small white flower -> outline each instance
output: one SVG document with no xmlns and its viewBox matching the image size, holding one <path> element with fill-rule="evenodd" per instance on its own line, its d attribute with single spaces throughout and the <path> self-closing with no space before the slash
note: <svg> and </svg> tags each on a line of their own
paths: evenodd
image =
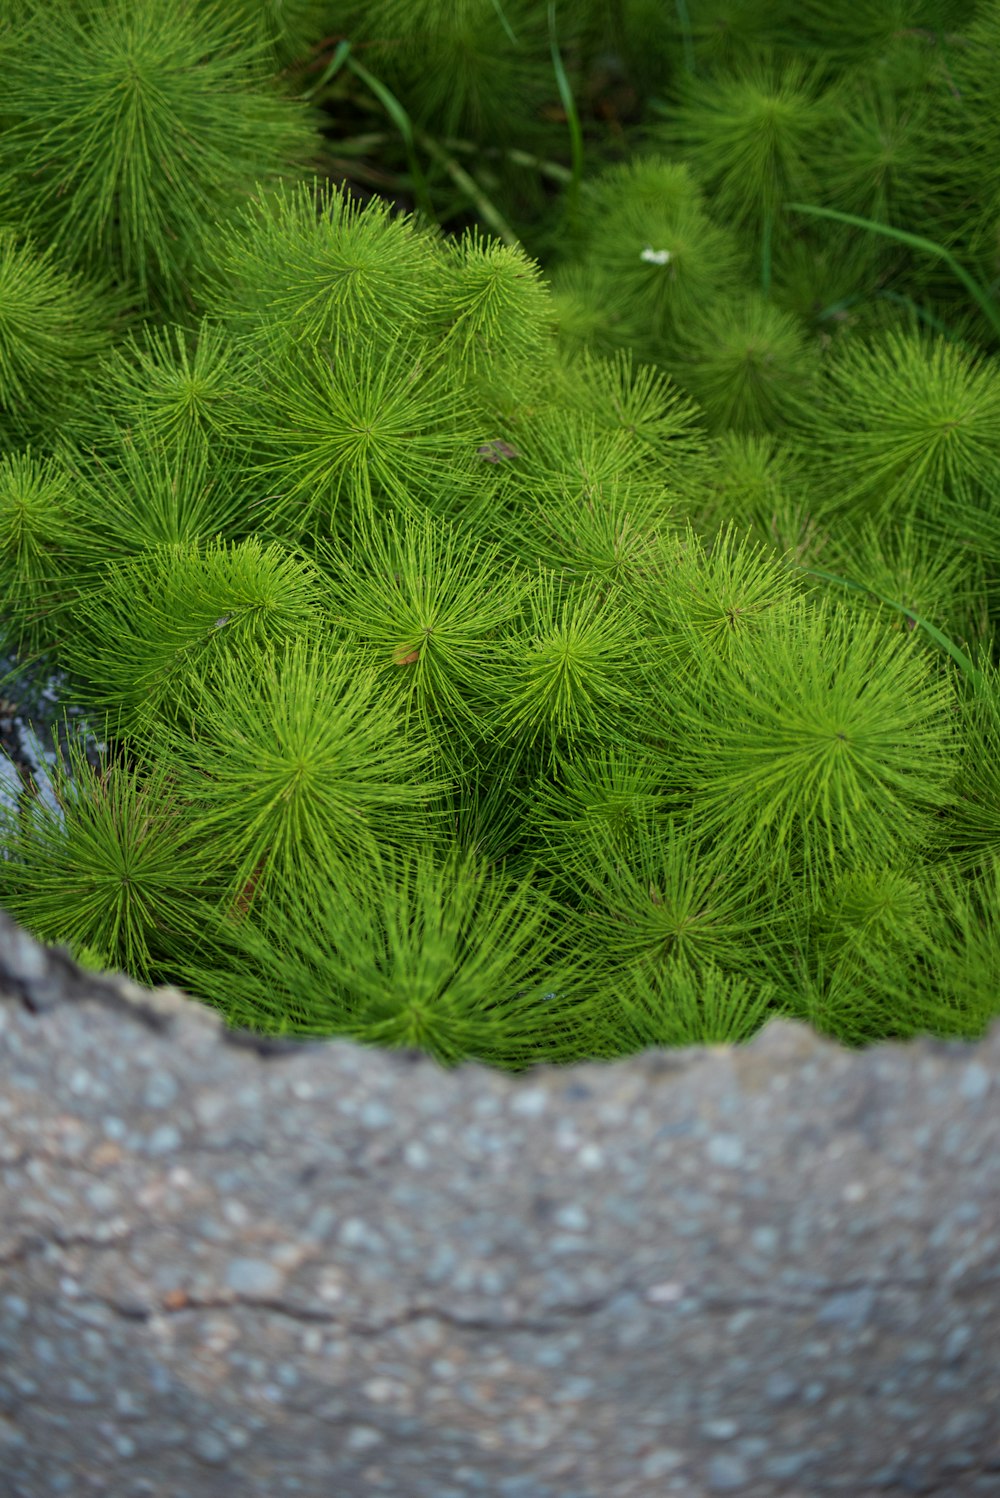
<svg viewBox="0 0 1000 1498">
<path fill-rule="evenodd" d="M 672 257 L 672 252 L 666 249 L 660 250 L 655 250 L 650 246 L 647 245 L 641 252 L 640 259 L 645 262 L 661 266 L 668 264 Z"/>
</svg>

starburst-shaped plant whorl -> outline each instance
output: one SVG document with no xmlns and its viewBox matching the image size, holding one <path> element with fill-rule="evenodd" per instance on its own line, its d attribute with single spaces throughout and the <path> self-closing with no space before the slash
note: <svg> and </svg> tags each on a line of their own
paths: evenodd
<svg viewBox="0 0 1000 1498">
<path fill-rule="evenodd" d="M 519 1066 L 543 1059 L 558 1061 L 580 1053 L 582 1024 L 569 1004 L 552 1002 L 571 990 L 579 975 L 563 950 L 558 912 L 536 881 L 517 882 L 472 856 L 455 851 L 441 857 L 427 847 L 383 855 L 365 865 L 365 888 L 320 865 L 300 864 L 254 908 L 251 920 L 225 923 L 212 969 L 187 968 L 186 978 L 194 992 L 205 992 L 224 1008 L 232 1023 L 283 1033 L 351 1036 L 361 1044 L 421 1048 L 447 1066 L 473 1055 L 496 1066 Z"/>
<path fill-rule="evenodd" d="M 894 867 L 862 863 L 854 869 L 832 870 L 800 926 L 796 959 L 782 971 L 780 956 L 772 968 L 786 1011 L 850 1046 L 906 1038 L 928 1030 L 938 1034 L 978 1034 L 984 1012 L 982 978 L 998 974 L 992 916 L 984 923 L 974 883 L 959 876 L 950 862 L 933 865 L 933 879 L 928 879 L 928 865 L 916 857 Z M 990 900 L 990 879 L 981 892 Z"/>
<path fill-rule="evenodd" d="M 518 372 L 521 366 L 537 364 L 544 350 L 551 313 L 549 295 L 537 264 L 521 249 L 482 239 L 478 231 L 472 231 L 451 247 L 448 259 L 448 279 L 444 281 L 441 311 L 447 345 L 458 350 L 469 372 L 482 368 Z"/>
<path fill-rule="evenodd" d="M 44 941 L 68 945 L 73 952 L 88 949 L 102 964 L 148 981 L 169 940 L 189 943 L 196 932 L 196 903 L 211 893 L 212 855 L 194 832 L 188 808 L 180 797 L 165 764 L 130 769 L 119 763 L 92 767 L 81 744 L 73 739 L 67 752 L 51 769 L 55 802 L 32 798 L 23 813 L 0 812 L 1 834 L 9 856 L 0 863 L 0 897 L 6 909 Z"/>
<path fill-rule="evenodd" d="M 840 210 L 908 228 L 926 215 L 928 198 L 947 185 L 947 171 L 935 143 L 931 97 L 923 90 L 894 90 L 883 80 L 873 82 L 866 71 L 850 80 L 838 101 L 818 154 L 825 201 Z"/>
<path fill-rule="evenodd" d="M 655 33 L 662 27 L 670 37 L 669 61 L 664 74 L 672 70 L 677 57 L 684 57 L 686 68 L 699 75 L 723 74 L 728 70 L 738 72 L 759 63 L 761 48 L 779 46 L 783 35 L 787 38 L 789 19 L 787 6 L 774 0 L 699 0 L 697 7 L 684 7 L 674 14 L 662 11 L 655 0 L 641 0 L 640 14 L 647 17 L 647 26 Z M 662 75 L 656 79 L 656 94 L 662 90 Z"/>
<path fill-rule="evenodd" d="M 919 868 L 910 873 L 898 869 L 862 867 L 836 871 L 816 906 L 811 922 L 814 937 L 826 950 L 830 960 L 872 961 L 877 946 L 886 943 L 911 943 L 928 927 L 929 895 L 918 876 Z"/>
<path fill-rule="evenodd" d="M 592 873 L 592 853 L 587 839 L 595 826 L 605 830 L 625 858 L 633 851 L 638 823 L 664 822 L 670 811 L 680 804 L 676 786 L 671 786 L 668 753 L 652 752 L 646 743 L 605 749 L 593 749 L 562 758 L 521 793 L 524 804 L 523 828 L 539 867 L 549 873 L 562 897 L 574 900 Z"/>
<path fill-rule="evenodd" d="M 444 283 L 444 254 L 431 234 L 419 230 L 410 217 L 392 214 L 388 205 L 375 198 L 362 207 L 345 190 L 304 185 L 281 187 L 252 201 L 233 224 L 221 230 L 216 249 L 217 268 L 209 296 L 212 310 L 242 343 L 298 346 L 328 343 L 340 336 L 371 341 L 391 328 L 397 337 L 408 331 L 423 330 L 438 308 Z"/>
<path fill-rule="evenodd" d="M 545 10 L 532 0 L 504 0 L 503 6 L 484 0 L 367 0 L 358 6 L 354 34 L 364 38 L 372 67 L 406 98 L 415 118 L 440 137 L 469 134 L 477 140 L 509 139 L 519 120 L 529 119 L 551 96 L 552 79 L 546 43 Z M 511 109 L 512 100 L 518 100 L 519 109 Z"/>
<path fill-rule="evenodd" d="M 529 601 L 527 630 L 512 646 L 509 687 L 494 713 L 495 731 L 504 739 L 525 749 L 538 745 L 552 758 L 576 745 L 608 742 L 620 733 L 620 724 L 638 709 L 641 695 L 640 644 L 637 615 L 619 600 L 609 601 L 594 592 L 568 589 L 558 577 L 541 570 Z"/>
<path fill-rule="evenodd" d="M 732 522 L 757 544 L 764 543 L 803 566 L 822 556 L 826 537 L 810 516 L 805 464 L 784 437 L 725 432 L 713 443 L 696 505 L 692 507 L 695 527 L 707 540 Z"/>
<path fill-rule="evenodd" d="M 797 422 L 803 452 L 814 457 L 814 490 L 827 512 L 842 511 L 900 518 L 912 512 L 928 523 L 953 524 L 963 536 L 974 519 L 1000 556 L 1000 538 L 989 524 L 988 505 L 1000 482 L 1000 373 L 994 360 L 971 354 L 946 339 L 899 333 L 840 347 L 827 366 L 826 375 Z"/>
<path fill-rule="evenodd" d="M 572 918 L 579 944 L 601 954 L 613 972 L 635 965 L 655 970 L 675 957 L 696 968 L 705 961 L 741 964 L 749 935 L 764 918 L 759 890 L 722 851 L 709 849 L 686 817 L 652 818 L 637 811 L 626 838 L 606 818 L 593 818 L 582 836 L 587 855 L 574 862 L 580 882 L 579 912 Z"/>
<path fill-rule="evenodd" d="M 863 580 L 867 593 L 853 590 L 840 600 L 853 608 L 881 614 L 886 627 L 895 631 L 913 631 L 921 620 L 943 629 L 954 641 L 966 642 L 973 640 L 983 627 L 976 617 L 986 591 L 984 558 L 958 537 L 929 537 L 910 519 L 891 529 L 869 518 L 857 526 L 839 525 L 828 541 L 821 566 L 844 579 Z"/>
<path fill-rule="evenodd" d="M 729 662 L 717 654 L 677 683 L 672 715 L 685 740 L 681 748 L 699 824 L 711 837 L 726 841 L 734 855 L 785 876 L 795 872 L 814 884 L 837 862 L 894 861 L 901 851 L 931 843 L 935 813 L 947 804 L 957 760 L 952 685 L 920 648 L 913 634 L 895 634 L 879 619 L 867 620 L 824 601 L 777 617 L 764 636 L 748 638 Z"/>
<path fill-rule="evenodd" d="M 327 29 L 328 11 L 324 0 L 234 0 L 230 0 L 231 12 L 238 16 L 238 30 L 246 30 L 254 45 L 266 49 L 265 54 L 276 69 L 303 62 L 314 48 L 324 37 Z"/>
<path fill-rule="evenodd" d="M 560 346 L 566 353 L 575 354 L 587 349 L 599 354 L 611 354 L 622 350 L 623 344 L 632 350 L 629 325 L 624 321 L 625 309 L 612 301 L 613 286 L 609 278 L 589 261 L 568 260 L 551 268 L 549 274 L 551 318 Z"/>
<path fill-rule="evenodd" d="M 962 236 L 987 272 L 986 280 L 992 281 L 1000 267 L 1000 164 L 1000 127 L 996 107 L 997 88 L 1000 83 L 1000 5 L 994 0 L 977 8 L 973 21 L 963 27 L 963 46 L 947 49 L 948 89 L 939 95 L 948 107 L 948 129 L 939 133 L 940 144 L 946 151 L 958 204 L 957 222 Z"/>
<path fill-rule="evenodd" d="M 861 1013 L 859 1026 L 863 1039 L 904 1037 L 921 1034 L 979 1040 L 996 1018 L 996 997 L 1000 989 L 1000 856 L 985 856 L 981 867 L 971 878 L 949 868 L 939 869 L 931 890 L 934 917 L 929 936 L 907 952 L 908 961 L 883 984 L 884 1010 L 890 1021 L 873 1038 L 870 1014 Z"/>
<path fill-rule="evenodd" d="M 952 821 L 956 837 L 958 863 L 964 868 L 987 866 L 991 859 L 1000 858 L 1000 672 L 989 660 L 980 660 L 978 680 L 970 684 L 961 701 L 964 747 L 956 788 L 956 798 Z"/>
<path fill-rule="evenodd" d="M 230 438 L 235 411 L 246 397 L 250 378 L 246 359 L 222 329 L 203 320 L 194 336 L 179 326 L 160 328 L 148 325 L 138 337 L 130 336 L 103 365 L 98 377 L 97 401 L 101 436 L 105 436 L 108 421 L 137 438 L 142 435 L 157 450 L 192 451 L 196 437 L 215 451 Z"/>
<path fill-rule="evenodd" d="M 232 891 L 239 910 L 304 866 L 362 885 L 384 849 L 412 847 L 434 837 L 443 785 L 431 777 L 426 743 L 403 731 L 374 674 L 336 640 L 298 637 L 280 648 L 261 648 L 248 675 L 245 656 L 221 659 L 195 683 L 197 705 L 190 731 L 165 728 L 162 737 L 183 768 L 182 780 L 202 806 L 205 832 L 227 849 L 233 879 Z"/>
<path fill-rule="evenodd" d="M 660 489 L 626 477 L 617 480 L 606 476 L 581 494 L 579 486 L 564 480 L 532 509 L 530 499 L 505 515 L 502 530 L 506 547 L 533 571 L 540 566 L 590 590 L 614 591 L 631 600 L 636 582 L 659 567 L 661 555 L 660 531 L 669 524 L 676 501 Z M 530 493 L 530 480 L 510 490 L 510 498 Z"/>
<path fill-rule="evenodd" d="M 796 399 L 802 401 L 818 370 L 818 348 L 808 340 L 800 321 L 753 292 L 738 296 L 717 298 L 687 326 L 669 360 L 673 373 L 702 406 L 714 431 L 759 431 L 781 428 Z"/>
<path fill-rule="evenodd" d="M 12 230 L 0 227 L 0 435 L 19 440 L 34 433 L 47 435 L 52 422 L 80 408 L 83 382 L 110 347 L 117 306 L 98 288 L 62 268 L 53 254 L 19 238 Z"/>
<path fill-rule="evenodd" d="M 67 604 L 64 582 L 68 553 L 75 551 L 79 535 L 73 521 L 72 487 L 68 470 L 55 459 L 41 459 L 29 450 L 0 455 L 0 596 L 3 600 L 4 629 L 7 643 L 26 657 L 54 645 Z"/>
<path fill-rule="evenodd" d="M 931 68 L 954 66 L 954 58 L 964 50 L 946 33 L 963 31 L 968 27 L 970 7 L 962 0 L 882 0 L 853 0 L 850 26 L 844 26 L 842 17 L 823 0 L 796 0 L 787 18 L 794 18 L 797 46 L 807 45 L 826 54 L 833 66 L 855 65 L 894 78 L 899 72 L 908 77 Z"/>
<path fill-rule="evenodd" d="M 329 580 L 331 617 L 364 648 L 366 661 L 379 673 L 381 690 L 402 708 L 407 719 L 412 711 L 434 735 L 482 738 L 482 713 L 502 695 L 509 676 L 509 628 L 519 615 L 527 584 L 515 570 L 498 562 L 498 547 L 476 544 L 445 521 L 424 511 L 399 523 L 391 517 L 382 521 L 370 510 L 360 514 L 347 540 L 332 546 L 319 546 L 317 554 Z"/>
<path fill-rule="evenodd" d="M 159 717 L 189 721 L 193 706 L 191 693 L 200 674 L 219 656 L 238 661 L 244 675 L 252 675 L 258 648 L 318 628 L 319 579 L 315 569 L 280 545 L 252 538 L 234 545 L 219 540 L 200 546 L 191 542 L 157 546 L 132 559 L 111 565 L 73 605 L 73 627 L 65 648 L 64 662 L 83 684 L 87 700 L 110 710 L 120 708 L 127 726 L 150 727 Z"/>
<path fill-rule="evenodd" d="M 814 191 L 813 152 L 832 115 L 829 103 L 822 95 L 819 77 L 811 73 L 803 62 L 766 63 L 709 78 L 686 75 L 680 103 L 671 109 L 660 136 L 669 150 L 680 146 L 720 215 L 758 228 L 767 219 L 774 222 L 781 206 L 789 200 L 809 201 Z"/>
<path fill-rule="evenodd" d="M 701 190 L 685 166 L 655 155 L 606 170 L 593 184 L 593 194 L 578 253 L 601 275 L 607 300 L 620 316 L 620 325 L 636 348 L 646 356 L 659 356 L 663 340 L 721 290 L 731 289 L 738 280 L 744 257 L 730 231 L 713 222 L 706 211 Z"/>
<path fill-rule="evenodd" d="M 610 1033 L 616 1036 L 615 1057 L 650 1048 L 737 1045 L 747 1042 L 778 1008 L 775 985 L 731 972 L 708 960 L 695 968 L 675 955 L 654 968 L 637 963 L 617 975 L 613 991 L 605 1001 Z"/>
<path fill-rule="evenodd" d="M 8 107 L 16 122 L 0 139 L 0 171 L 6 173 L 13 205 L 31 228 L 85 266 L 113 267 L 118 276 L 158 303 L 182 303 L 188 276 L 202 263 L 207 227 L 230 214 L 259 181 L 272 180 L 309 158 L 315 139 L 307 111 L 262 80 L 247 33 L 234 32 L 231 15 L 220 5 L 160 4 L 158 0 L 98 0 L 81 8 L 69 0 L 34 6 L 5 72 Z"/>
<path fill-rule="evenodd" d="M 134 439 L 122 432 L 105 449 L 65 450 L 61 460 L 72 481 L 70 512 L 76 524 L 76 541 L 67 554 L 67 583 L 75 591 L 92 586 L 104 565 L 141 556 L 156 546 L 214 542 L 222 533 L 235 541 L 252 526 L 246 483 L 224 443 L 210 444 L 204 434 L 191 427 L 167 443 L 140 425 Z"/>
<path fill-rule="evenodd" d="M 730 522 L 708 545 L 698 541 L 689 525 L 682 535 L 663 538 L 658 566 L 639 581 L 638 594 L 644 619 L 652 629 L 653 648 L 647 654 L 647 671 L 651 680 L 669 692 L 669 680 L 684 663 L 693 663 L 704 669 L 712 660 L 739 661 L 747 644 L 756 638 L 765 641 L 800 607 L 801 589 L 793 572 L 766 547 L 753 543 Z"/>
<path fill-rule="evenodd" d="M 349 528 L 351 516 L 375 505 L 404 510 L 430 504 L 447 508 L 448 497 L 471 475 L 476 433 L 475 419 L 452 367 L 429 352 L 425 341 L 414 337 L 386 341 L 385 346 L 343 336 L 329 346 L 275 353 L 265 366 L 266 384 L 248 408 L 247 434 L 262 455 L 253 473 L 272 488 L 260 511 L 262 519 L 283 536 L 330 535 Z"/>
</svg>

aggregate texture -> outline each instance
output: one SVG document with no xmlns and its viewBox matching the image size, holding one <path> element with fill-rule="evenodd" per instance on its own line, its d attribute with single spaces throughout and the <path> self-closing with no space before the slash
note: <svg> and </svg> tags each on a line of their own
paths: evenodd
<svg viewBox="0 0 1000 1498">
<path fill-rule="evenodd" d="M 380 1053 L 345 1043 L 256 1045 L 180 994 L 82 974 L 64 954 L 44 951 L 0 913 L 0 1493 L 5 1498 L 105 1494 L 118 1498 L 368 1498 L 657 1498 L 661 1495 L 1000 1495 L 1000 1025 L 977 1047 L 926 1041 L 849 1053 L 799 1026 L 775 1022 L 745 1048 L 646 1053 L 623 1062 L 538 1068 L 514 1077 L 473 1064 L 448 1072 L 414 1052 Z"/>
</svg>

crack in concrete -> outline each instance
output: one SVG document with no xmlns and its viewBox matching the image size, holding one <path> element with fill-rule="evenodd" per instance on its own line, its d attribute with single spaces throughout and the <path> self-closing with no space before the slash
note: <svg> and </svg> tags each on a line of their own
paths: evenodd
<svg viewBox="0 0 1000 1498">
<path fill-rule="evenodd" d="M 133 1243 L 140 1237 L 152 1231 L 152 1225 L 129 1225 L 123 1232 L 104 1238 L 85 1233 L 62 1234 L 58 1231 L 32 1232 L 23 1237 L 13 1248 L 0 1255 L 0 1267 L 5 1268 L 46 1252 L 50 1248 L 70 1249 L 80 1247 L 103 1251 Z"/>
<path fill-rule="evenodd" d="M 478 1332 L 548 1334 L 560 1330 L 560 1321 L 599 1312 L 620 1296 L 623 1291 L 616 1291 L 612 1295 L 554 1309 L 543 1319 L 502 1319 L 479 1316 L 463 1317 L 431 1303 L 418 1302 L 381 1322 L 370 1322 L 346 1317 L 323 1307 L 291 1302 L 280 1298 L 225 1295 L 211 1297 L 185 1296 L 182 1305 L 160 1304 L 150 1308 L 147 1319 L 155 1315 L 178 1317 L 191 1313 L 243 1310 L 262 1311 L 304 1325 L 328 1325 L 346 1333 L 367 1337 L 378 1337 L 420 1319 L 433 1319 L 458 1329 Z M 133 1307 L 121 1312 L 118 1303 L 105 1299 L 108 1308 L 137 1320 Z"/>
<path fill-rule="evenodd" d="M 287 1300 L 281 1297 L 243 1296 L 236 1293 L 211 1296 L 184 1295 L 175 1304 L 162 1300 L 141 1314 L 134 1302 L 122 1303 L 104 1299 L 109 1308 L 130 1319 L 149 1319 L 155 1315 L 181 1317 L 190 1314 L 238 1309 L 268 1313 L 305 1325 L 328 1325 L 344 1332 L 374 1338 L 421 1319 L 433 1319 L 460 1330 L 491 1333 L 523 1333 L 542 1335 L 558 1332 L 565 1321 L 598 1315 L 624 1298 L 641 1304 L 645 1315 L 674 1312 L 683 1302 L 689 1311 L 695 1305 L 700 1315 L 705 1312 L 728 1315 L 748 1309 L 765 1309 L 794 1315 L 815 1314 L 827 1300 L 839 1295 L 871 1290 L 875 1296 L 889 1289 L 915 1294 L 925 1293 L 934 1282 L 929 1279 L 892 1279 L 874 1282 L 862 1278 L 830 1283 L 795 1297 L 754 1294 L 702 1297 L 693 1286 L 669 1303 L 659 1304 L 649 1299 L 649 1287 L 638 1287 L 630 1282 L 588 1300 L 552 1307 L 540 1316 L 501 1318 L 478 1315 L 464 1316 L 432 1302 L 419 1301 L 381 1322 L 360 1321 L 330 1308 Z"/>
</svg>

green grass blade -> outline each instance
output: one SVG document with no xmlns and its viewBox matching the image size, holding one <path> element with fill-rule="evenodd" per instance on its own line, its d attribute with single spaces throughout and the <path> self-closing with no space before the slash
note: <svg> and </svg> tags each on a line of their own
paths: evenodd
<svg viewBox="0 0 1000 1498">
<path fill-rule="evenodd" d="M 915 626 L 922 628 L 934 642 L 946 652 L 970 681 L 977 681 L 981 674 L 977 670 L 968 656 L 934 625 L 915 614 L 910 609 L 869 586 L 820 569 L 812 568 L 802 568 L 805 573 L 856 591 L 869 594 L 899 612 Z"/>
<path fill-rule="evenodd" d="M 516 46 L 519 45 L 518 40 L 504 12 L 499 0 L 491 0 L 492 5 L 495 12 L 505 33 L 512 44 Z"/>
<path fill-rule="evenodd" d="M 334 78 L 346 61 L 351 49 L 351 42 L 345 39 L 340 42 L 334 52 L 330 62 L 315 85 L 304 93 L 303 98 L 312 99 Z"/>
<path fill-rule="evenodd" d="M 572 159 L 572 177 L 566 198 L 566 214 L 569 219 L 575 218 L 578 203 L 580 183 L 583 171 L 584 148 L 582 128 L 572 91 L 561 57 L 557 37 L 555 0 L 548 0 L 548 19 L 551 55 L 561 102 L 565 111 L 570 134 Z"/>
<path fill-rule="evenodd" d="M 414 145 L 414 135 L 412 125 L 406 110 L 390 89 L 352 57 L 348 62 L 349 69 L 374 93 L 388 113 L 408 146 L 412 149 Z"/>
<path fill-rule="evenodd" d="M 389 88 L 353 58 L 347 57 L 347 67 L 367 86 L 383 105 L 402 137 L 408 153 L 415 198 L 428 219 L 433 220 L 426 181 L 420 168 L 416 153 L 414 131 L 407 111 Z"/>
<path fill-rule="evenodd" d="M 1000 337 L 1000 308 L 979 283 L 958 263 L 947 249 L 928 238 L 842 211 L 801 204 L 794 203 L 785 205 L 788 210 L 831 220 L 872 232 L 941 259 L 965 288 L 983 313 L 995 333 Z"/>
<path fill-rule="evenodd" d="M 951 342 L 960 342 L 960 335 L 941 319 L 906 295 L 883 288 L 873 294 L 874 298 L 888 300 L 898 305 L 906 307 L 920 320 Z M 863 293 L 856 293 L 841 298 L 825 307 L 814 316 L 817 323 L 833 319 L 864 302 L 867 296 Z"/>
<path fill-rule="evenodd" d="M 696 69 L 690 17 L 686 0 L 676 0 L 675 6 L 681 32 L 685 71 L 694 76 Z"/>
<path fill-rule="evenodd" d="M 959 341 L 959 335 L 952 330 L 945 322 L 907 296 L 884 288 L 875 294 L 878 297 L 909 308 L 914 315 L 942 336 L 953 342 Z"/>
<path fill-rule="evenodd" d="M 443 166 L 462 193 L 471 200 L 482 219 L 504 243 L 513 247 L 520 247 L 519 239 L 499 211 L 474 178 L 429 136 L 421 131 L 419 138 L 423 149 Z"/>
</svg>

